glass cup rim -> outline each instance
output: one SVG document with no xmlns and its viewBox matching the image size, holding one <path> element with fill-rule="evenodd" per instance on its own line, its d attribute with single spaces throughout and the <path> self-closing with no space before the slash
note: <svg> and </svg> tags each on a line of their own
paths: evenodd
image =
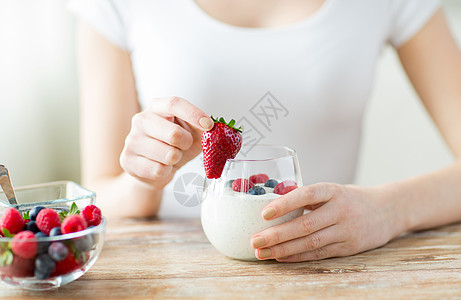
<svg viewBox="0 0 461 300">
<path fill-rule="evenodd" d="M 50 236 L 45 237 L 35 238 L 34 241 L 39 242 L 54 242 L 65 241 L 71 239 L 82 237 L 91 234 L 104 232 L 106 227 L 107 222 L 105 217 L 103 216 L 100 224 L 91 228 L 87 228 L 83 230 L 77 232 L 65 234 L 49 237 Z M 10 242 L 15 238 L 13 237 L 0 237 L 0 243 L 3 242 Z M 23 240 L 23 242 L 27 242 L 27 240 Z"/>
<path fill-rule="evenodd" d="M 289 154 L 285 155 L 281 155 L 276 157 L 264 159 L 243 159 L 239 158 L 227 159 L 226 162 L 231 163 L 238 163 L 251 162 L 268 161 L 272 161 L 277 160 L 288 157 L 295 157 L 297 156 L 296 149 L 295 151 L 292 147 L 269 144 L 248 144 L 243 147 L 251 147 L 251 149 L 254 147 L 261 147 L 266 148 L 281 149 L 286 150 Z"/>
</svg>

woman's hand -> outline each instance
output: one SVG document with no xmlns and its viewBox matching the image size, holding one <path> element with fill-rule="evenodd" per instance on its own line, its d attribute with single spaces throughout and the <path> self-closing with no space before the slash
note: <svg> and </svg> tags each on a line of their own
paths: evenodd
<svg viewBox="0 0 461 300">
<path fill-rule="evenodd" d="M 153 99 L 148 108 L 132 117 L 132 127 L 125 141 L 125 145 L 120 158 L 121 166 L 127 173 L 136 178 L 151 185 L 157 189 L 161 189 L 171 181 L 176 170 L 199 154 L 201 150 L 200 139 L 202 131 L 211 129 L 214 124 L 213 120 L 201 110 L 182 98 L 176 97 Z"/>
<path fill-rule="evenodd" d="M 302 187 L 276 199 L 264 208 L 262 214 L 264 219 L 271 220 L 281 216 L 300 207 L 304 207 L 312 211 L 289 222 L 269 228 L 253 236 L 251 241 L 257 259 L 275 259 L 282 262 L 292 262 L 316 260 L 332 257 L 347 256 L 384 245 L 390 240 L 405 231 L 405 222 L 395 204 L 393 197 L 386 197 L 383 188 L 365 188 L 349 185 L 341 185 L 329 183 L 320 183 Z"/>
</svg>

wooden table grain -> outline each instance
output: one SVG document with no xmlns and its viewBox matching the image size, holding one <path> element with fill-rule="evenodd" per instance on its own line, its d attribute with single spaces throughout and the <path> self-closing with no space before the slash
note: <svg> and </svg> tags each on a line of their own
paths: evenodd
<svg viewBox="0 0 461 300">
<path fill-rule="evenodd" d="M 409 299 L 420 298 L 437 299 L 446 298 L 461 299 L 461 223 L 399 237 L 383 247 L 350 257 L 336 258 L 313 262 L 293 263 L 279 263 L 275 261 L 249 262 L 234 260 L 223 256 L 209 244 L 203 232 L 199 219 L 149 219 L 145 220 L 113 220 L 109 222 L 103 251 L 94 266 L 81 278 L 54 291 L 38 292 L 23 291 L 0 282 L 0 297 L 13 299 L 46 298 L 96 298 L 101 299 L 124 298 L 188 298 L 227 299 L 244 298 L 267 299 L 331 298 L 376 299 Z"/>
</svg>

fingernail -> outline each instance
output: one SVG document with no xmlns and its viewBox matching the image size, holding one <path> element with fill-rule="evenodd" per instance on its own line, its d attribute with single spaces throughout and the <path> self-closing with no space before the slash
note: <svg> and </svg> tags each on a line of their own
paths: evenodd
<svg viewBox="0 0 461 300">
<path fill-rule="evenodd" d="M 272 207 L 270 207 L 262 211 L 262 215 L 264 219 L 269 219 L 275 215 L 275 209 Z"/>
<path fill-rule="evenodd" d="M 206 117 L 202 117 L 199 121 L 200 125 L 206 130 L 209 130 L 213 128 L 214 123 L 210 118 Z"/>
<path fill-rule="evenodd" d="M 263 249 L 259 250 L 259 257 L 262 258 L 266 258 L 271 256 L 272 255 L 271 250 L 266 248 L 267 249 Z"/>
<path fill-rule="evenodd" d="M 260 248 L 266 245 L 266 242 L 264 237 L 260 236 L 253 238 L 253 246 L 256 248 Z"/>
</svg>

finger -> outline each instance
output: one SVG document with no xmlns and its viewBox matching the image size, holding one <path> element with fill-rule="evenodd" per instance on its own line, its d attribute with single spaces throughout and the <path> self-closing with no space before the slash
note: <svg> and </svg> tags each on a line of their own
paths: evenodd
<svg viewBox="0 0 461 300">
<path fill-rule="evenodd" d="M 169 97 L 165 98 L 161 98 L 152 100 L 149 107 L 149 110 L 162 116 L 167 117 L 176 117 L 181 119 L 185 121 L 196 128 L 202 130 L 211 130 L 214 125 L 214 121 L 206 114 L 201 110 L 186 100 L 182 98 L 178 97 Z"/>
<path fill-rule="evenodd" d="M 251 240 L 253 248 L 257 248 L 268 247 L 288 241 L 309 235 L 320 230 L 336 224 L 338 220 L 337 210 L 331 209 L 327 206 L 323 206 L 318 209 L 307 213 L 286 223 L 271 227 L 255 235 Z"/>
<path fill-rule="evenodd" d="M 138 179 L 143 181 L 154 182 L 160 179 L 163 179 L 169 176 L 171 176 L 173 168 L 172 166 L 167 166 L 158 162 L 154 161 L 142 156 L 132 156 L 128 159 L 122 152 L 122 155 L 120 161 L 123 169 L 130 175 Z"/>
<path fill-rule="evenodd" d="M 323 247 L 318 248 L 315 250 L 298 254 L 297 254 L 282 258 L 277 258 L 277 261 L 284 262 L 291 262 L 312 261 L 319 260 L 334 257 L 341 257 L 347 255 L 343 253 L 343 249 L 346 242 L 338 242 L 340 243 L 335 243 L 327 245 Z"/>
<path fill-rule="evenodd" d="M 146 135 L 152 138 L 160 140 L 170 145 L 178 148 L 182 150 L 188 150 L 193 142 L 193 138 L 191 134 L 188 130 L 189 128 L 184 128 L 179 125 L 169 121 L 153 113 L 142 113 L 134 116 L 132 120 L 132 126 Z"/>
<path fill-rule="evenodd" d="M 341 237 L 338 233 L 337 226 L 333 225 L 324 229 L 308 235 L 269 247 L 255 250 L 256 255 L 258 259 L 273 259 L 285 257 L 306 252 L 310 252 L 323 247 L 330 244 L 335 243 L 342 241 Z"/>
<path fill-rule="evenodd" d="M 274 200 L 263 209 L 262 214 L 263 218 L 267 220 L 275 219 L 301 207 L 309 206 L 329 201 L 333 196 L 337 188 L 337 184 L 327 183 L 318 183 L 312 185 L 300 187 Z"/>
<path fill-rule="evenodd" d="M 129 145 L 127 148 L 132 151 L 132 153 L 136 155 L 145 157 L 149 159 L 163 164 L 168 166 L 172 166 L 178 163 L 181 159 L 183 155 L 181 150 L 175 147 L 170 146 L 163 142 L 152 138 L 145 138 L 143 139 L 135 139 L 128 141 Z"/>
</svg>

